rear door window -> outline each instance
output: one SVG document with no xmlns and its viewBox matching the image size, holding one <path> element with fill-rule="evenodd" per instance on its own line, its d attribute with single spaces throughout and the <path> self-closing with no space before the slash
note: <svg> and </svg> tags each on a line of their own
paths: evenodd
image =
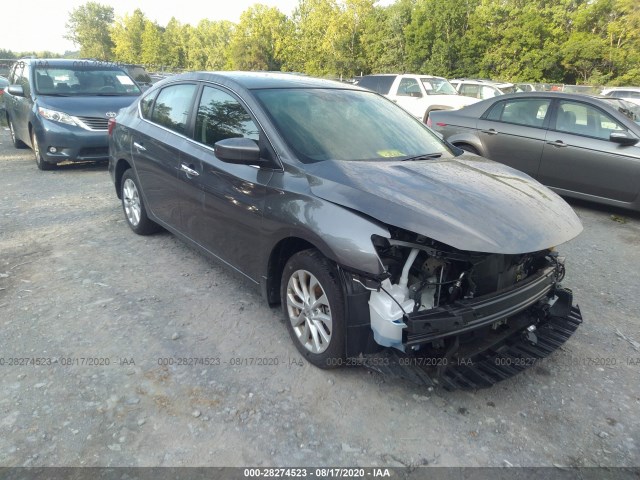
<svg viewBox="0 0 640 480">
<path fill-rule="evenodd" d="M 392 85 L 396 77 L 392 75 L 378 76 L 373 75 L 364 77 L 356 84 L 360 87 L 385 95 L 389 93 Z"/>
<path fill-rule="evenodd" d="M 153 110 L 149 119 L 154 122 L 178 133 L 185 134 L 187 130 L 189 116 L 193 105 L 194 95 L 197 89 L 196 84 L 179 84 L 166 87 L 161 90 L 153 106 Z"/>
</svg>

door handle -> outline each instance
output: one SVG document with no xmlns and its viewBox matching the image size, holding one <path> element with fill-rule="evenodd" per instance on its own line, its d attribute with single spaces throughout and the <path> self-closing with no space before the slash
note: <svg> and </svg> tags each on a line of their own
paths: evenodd
<svg viewBox="0 0 640 480">
<path fill-rule="evenodd" d="M 134 141 L 133 145 L 137 150 L 142 152 L 146 151 L 146 149 L 143 145 L 139 143 Z"/>
<path fill-rule="evenodd" d="M 180 169 L 182 171 L 186 173 L 187 175 L 192 177 L 199 176 L 199 172 L 183 163 L 182 162 Z"/>
<path fill-rule="evenodd" d="M 551 141 L 545 142 L 549 145 L 551 145 L 557 147 L 567 147 L 568 145 L 561 140 L 557 140 L 555 141 Z"/>
<path fill-rule="evenodd" d="M 499 132 L 492 128 L 491 129 L 485 130 L 481 130 L 482 133 L 485 133 L 491 135 L 495 135 L 499 133 Z"/>
</svg>

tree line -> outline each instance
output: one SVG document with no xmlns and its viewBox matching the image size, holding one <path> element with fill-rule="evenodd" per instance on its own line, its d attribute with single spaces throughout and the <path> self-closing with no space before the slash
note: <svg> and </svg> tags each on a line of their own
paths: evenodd
<svg viewBox="0 0 640 480">
<path fill-rule="evenodd" d="M 640 2 L 636 0 L 399 0 L 388 6 L 378 6 L 376 0 L 300 0 L 290 17 L 273 7 L 256 4 L 244 11 L 237 23 L 221 20 L 202 19 L 197 25 L 184 24 L 173 18 L 164 27 L 152 21 L 140 9 L 116 19 L 113 8 L 91 1 L 71 11 L 67 24 L 67 37 L 80 47 L 80 56 L 129 63 L 140 63 L 170 69 L 206 70 L 276 70 L 300 72 L 312 75 L 347 78 L 366 73 L 422 73 L 449 77 L 497 78 L 514 81 L 624 85 L 640 84 Z"/>
</svg>

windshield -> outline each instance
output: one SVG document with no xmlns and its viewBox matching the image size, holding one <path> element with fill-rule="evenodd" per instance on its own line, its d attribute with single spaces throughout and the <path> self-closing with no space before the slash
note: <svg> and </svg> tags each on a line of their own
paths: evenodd
<svg viewBox="0 0 640 480">
<path fill-rule="evenodd" d="M 423 155 L 438 155 L 450 151 L 429 129 L 393 103 L 372 92 L 334 89 L 265 89 L 253 91 L 257 98 L 272 119 L 281 134 L 302 162 L 311 163 L 327 160 L 357 161 L 363 160 L 406 159 Z"/>
<path fill-rule="evenodd" d="M 140 90 L 128 74 L 121 70 L 111 69 L 89 68 L 84 64 L 78 67 L 59 67 L 37 66 L 34 72 L 36 92 L 43 95 L 79 96 L 98 95 L 140 95 Z"/>
<path fill-rule="evenodd" d="M 627 101 L 621 99 L 611 98 L 603 98 L 601 99 L 615 108 L 621 113 L 636 123 L 640 125 L 640 106 Z"/>
<path fill-rule="evenodd" d="M 455 89 L 446 79 L 442 78 L 420 78 L 421 81 L 428 95 L 458 95 L 458 93 Z"/>
</svg>

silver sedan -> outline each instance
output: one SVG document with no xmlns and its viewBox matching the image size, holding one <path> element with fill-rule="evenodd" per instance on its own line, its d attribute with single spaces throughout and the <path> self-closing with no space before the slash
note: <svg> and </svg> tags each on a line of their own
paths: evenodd
<svg viewBox="0 0 640 480">
<path fill-rule="evenodd" d="M 463 149 L 521 170 L 562 195 L 640 211 L 640 117 L 636 110 L 603 98 L 583 95 L 545 92 L 526 92 L 506 95 L 483 101 L 456 111 L 440 111 L 431 113 L 428 125 L 443 135 L 448 142 Z"/>
</svg>

